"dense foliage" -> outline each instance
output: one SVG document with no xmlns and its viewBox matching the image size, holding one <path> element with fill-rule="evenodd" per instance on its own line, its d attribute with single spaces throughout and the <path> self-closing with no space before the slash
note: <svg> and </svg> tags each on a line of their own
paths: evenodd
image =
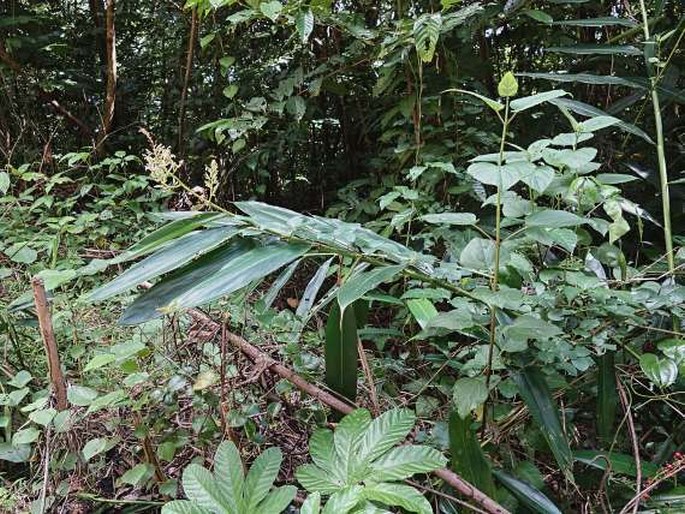
<svg viewBox="0 0 685 514">
<path fill-rule="evenodd" d="M 679 0 L 514 0 L 486 2 L 304 2 L 212 0 L 88 0 L 41 2 L 11 0 L 0 7 L 0 340 L 6 344 L 0 369 L 0 464 L 5 480 L 0 490 L 0 511 L 225 513 L 518 512 L 683 512 L 685 357 L 683 263 L 685 50 L 685 9 Z M 40 303 L 31 293 L 31 276 L 42 278 L 50 297 L 60 362 L 42 351 L 46 339 Z M 61 407 L 54 366 L 66 376 L 66 410 Z"/>
</svg>

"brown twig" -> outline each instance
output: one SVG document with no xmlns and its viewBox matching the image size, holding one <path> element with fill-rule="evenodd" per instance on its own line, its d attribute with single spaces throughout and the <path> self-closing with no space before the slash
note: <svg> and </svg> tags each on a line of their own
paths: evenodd
<svg viewBox="0 0 685 514">
<path fill-rule="evenodd" d="M 376 391 L 375 382 L 369 364 L 368 359 L 365 353 L 361 340 L 358 339 L 358 352 L 361 365 L 369 388 L 369 392 L 373 415 L 377 417 L 380 413 L 380 407 Z"/>
<path fill-rule="evenodd" d="M 41 278 L 36 276 L 32 278 L 32 283 L 35 306 L 45 350 L 52 387 L 56 398 L 56 404 L 57 410 L 61 411 L 67 409 L 67 400 L 66 383 L 61 368 L 58 350 L 51 319 L 50 311 L 43 281 Z"/>
<path fill-rule="evenodd" d="M 617 389 L 622 406 L 624 410 L 628 428 L 629 436 L 632 444 L 634 457 L 636 466 L 636 492 L 635 497 L 637 501 L 631 501 L 621 510 L 620 514 L 625 514 L 632 508 L 633 514 L 636 514 L 639 508 L 639 500 L 642 495 L 642 471 L 638 440 L 631 411 L 631 406 L 624 387 L 620 379 L 616 376 L 616 381 Z"/>
<path fill-rule="evenodd" d="M 107 74 L 105 106 L 102 119 L 102 131 L 98 139 L 97 147 L 99 149 L 111 130 L 112 124 L 114 118 L 116 98 L 117 70 L 116 44 L 115 27 L 115 0 L 107 0 L 105 14 L 106 38 Z"/>
<path fill-rule="evenodd" d="M 254 361 L 266 361 L 270 370 L 290 382 L 304 392 L 317 399 L 331 408 L 343 414 L 350 414 L 355 408 L 307 381 L 285 366 L 279 363 L 241 337 L 237 335 L 227 331 L 226 336 L 227 340 Z M 463 496 L 477 504 L 484 510 L 490 514 L 511 514 L 494 500 L 449 469 L 443 468 L 434 471 L 433 474 L 452 487 Z M 218 323 L 208 315 L 196 309 L 191 309 L 187 312 L 197 320 L 210 324 Z"/>
<path fill-rule="evenodd" d="M 187 94 L 190 83 L 194 51 L 197 37 L 198 13 L 197 7 L 192 9 L 191 22 L 185 68 L 183 84 L 182 86 L 179 107 L 178 134 L 178 154 L 183 156 L 183 144 L 185 124 L 185 115 Z"/>
</svg>

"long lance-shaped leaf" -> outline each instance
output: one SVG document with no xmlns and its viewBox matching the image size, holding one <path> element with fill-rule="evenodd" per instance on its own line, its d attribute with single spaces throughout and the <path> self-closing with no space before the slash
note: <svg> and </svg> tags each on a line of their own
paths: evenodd
<svg viewBox="0 0 685 514">
<path fill-rule="evenodd" d="M 297 308 L 296 313 L 297 317 L 303 317 L 308 314 L 324 281 L 327 276 L 329 269 L 334 257 L 332 257 L 322 264 L 307 285 Z"/>
<path fill-rule="evenodd" d="M 613 76 L 597 75 L 586 73 L 573 74 L 569 73 L 549 73 L 527 72 L 516 73 L 517 76 L 529 77 L 529 78 L 550 80 L 558 82 L 581 83 L 595 85 L 610 85 L 623 86 L 631 88 L 647 89 L 640 84 L 625 78 Z"/>
<path fill-rule="evenodd" d="M 302 260 L 303 259 L 298 259 L 285 268 L 274 282 L 265 295 L 263 299 L 265 309 L 269 309 L 281 290 L 292 276 L 295 270 Z"/>
<path fill-rule="evenodd" d="M 124 292 L 143 282 L 153 279 L 180 267 L 215 248 L 238 233 L 241 228 L 235 227 L 222 227 L 192 232 L 183 236 L 168 244 L 144 260 L 136 264 L 112 281 L 96 289 L 87 298 L 92 301 L 100 301 Z"/>
<path fill-rule="evenodd" d="M 563 53 L 567 53 L 577 55 L 642 55 L 642 50 L 632 45 L 600 45 L 585 44 L 583 45 L 579 45 L 547 47 L 545 50 L 548 52 Z"/>
<path fill-rule="evenodd" d="M 232 293 L 288 264 L 308 251 L 309 247 L 305 245 L 294 245 L 277 242 L 259 247 L 237 256 L 221 268 L 218 272 L 202 281 L 194 287 L 172 300 L 168 306 L 170 310 L 189 308 L 205 304 Z"/>
<path fill-rule="evenodd" d="M 553 400 L 544 377 L 538 368 L 526 367 L 514 377 L 520 394 L 548 444 L 560 468 L 568 480 L 573 481 L 572 466 L 572 455 L 568 441 L 561 424 L 556 406 Z"/>
<path fill-rule="evenodd" d="M 137 298 L 124 312 L 119 320 L 119 324 L 128 325 L 140 324 L 159 317 L 163 315 L 160 309 L 166 305 L 174 298 L 193 288 L 199 282 L 219 271 L 226 263 L 231 261 L 237 256 L 250 250 L 253 246 L 252 241 L 240 240 L 217 249 L 201 257 L 197 260 L 175 271 L 157 283 L 150 289 Z"/>
<path fill-rule="evenodd" d="M 365 294 L 374 289 L 382 283 L 390 280 L 402 270 L 404 266 L 388 266 L 374 269 L 368 272 L 352 274 L 341 287 L 338 293 L 338 303 L 343 310 L 360 298 Z"/>
<path fill-rule="evenodd" d="M 593 117 L 600 116 L 608 116 L 608 114 L 602 110 L 585 103 L 573 100 L 562 98 L 557 98 L 550 101 L 554 105 L 562 107 L 581 115 Z M 620 120 L 615 126 L 626 132 L 636 135 L 651 144 L 655 143 L 643 130 L 632 124 Z"/>
<path fill-rule="evenodd" d="M 610 445 L 613 439 L 618 401 L 618 396 L 615 377 L 615 352 L 608 352 L 598 358 L 598 388 L 597 411 L 597 429 L 601 442 L 605 445 Z"/>
<path fill-rule="evenodd" d="M 503 485 L 524 505 L 533 512 L 540 514 L 562 514 L 558 507 L 544 494 L 529 484 L 497 469 L 494 473 L 499 482 Z"/>
<path fill-rule="evenodd" d="M 199 213 L 191 217 L 179 219 L 165 225 L 154 231 L 116 258 L 112 260 L 113 264 L 125 262 L 134 259 L 152 252 L 168 242 L 178 238 L 210 223 L 228 217 L 224 214 L 218 213 Z"/>
<path fill-rule="evenodd" d="M 585 27 L 599 27 L 620 25 L 623 26 L 634 27 L 637 25 L 635 21 L 627 18 L 621 18 L 612 16 L 612 17 L 589 18 L 585 19 L 561 20 L 552 22 L 552 25 L 576 26 Z"/>
<path fill-rule="evenodd" d="M 491 472 L 490 466 L 483 452 L 480 444 L 471 428 L 470 416 L 465 419 L 461 417 L 457 411 L 453 410 L 450 414 L 448 431 L 451 456 L 451 468 L 465 479 L 490 496 L 494 496 L 495 487 Z"/>
<path fill-rule="evenodd" d="M 338 303 L 333 303 L 330 310 L 326 328 L 325 355 L 326 383 L 329 388 L 352 402 L 356 400 L 357 388 L 358 360 L 357 342 L 358 338 L 356 317 L 354 308 L 347 308 L 341 314 L 341 309 Z"/>
</svg>

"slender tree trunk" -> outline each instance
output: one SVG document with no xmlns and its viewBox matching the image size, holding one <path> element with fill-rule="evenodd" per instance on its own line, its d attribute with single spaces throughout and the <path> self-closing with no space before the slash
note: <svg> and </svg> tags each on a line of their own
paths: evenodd
<svg viewBox="0 0 685 514">
<path fill-rule="evenodd" d="M 178 141 L 177 152 L 181 157 L 183 154 L 184 144 L 185 116 L 187 94 L 191 78 L 194 49 L 197 37 L 198 15 L 196 7 L 192 10 L 190 31 L 186 59 L 186 63 L 182 88 L 181 93 L 179 109 L 178 130 Z"/>
<path fill-rule="evenodd" d="M 106 99 L 104 111 L 102 117 L 102 127 L 101 132 L 98 138 L 97 148 L 100 150 L 111 129 L 114 116 L 116 97 L 117 71 L 116 46 L 115 25 L 115 0 L 107 0 L 105 17 L 106 33 L 107 72 L 106 93 Z"/>
</svg>

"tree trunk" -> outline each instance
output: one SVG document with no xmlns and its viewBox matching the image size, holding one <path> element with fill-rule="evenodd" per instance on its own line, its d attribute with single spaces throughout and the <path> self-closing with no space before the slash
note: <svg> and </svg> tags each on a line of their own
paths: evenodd
<svg viewBox="0 0 685 514">
<path fill-rule="evenodd" d="M 111 130 L 114 117 L 116 98 L 117 70 L 116 49 L 115 24 L 115 0 L 107 0 L 105 17 L 106 33 L 107 74 L 106 89 L 106 98 L 104 111 L 102 115 L 102 127 L 97 144 L 98 151 L 101 151 L 101 147 Z"/>
</svg>

